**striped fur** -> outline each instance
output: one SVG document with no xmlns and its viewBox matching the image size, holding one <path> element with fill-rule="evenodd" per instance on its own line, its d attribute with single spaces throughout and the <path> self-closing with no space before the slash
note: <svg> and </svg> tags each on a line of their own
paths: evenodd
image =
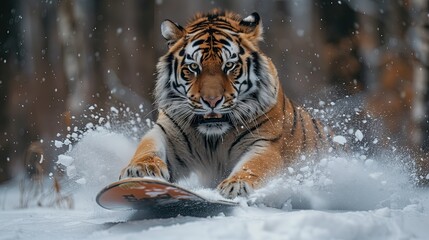
<svg viewBox="0 0 429 240">
<path fill-rule="evenodd" d="M 237 14 L 214 11 L 205 15 L 199 14 L 184 28 L 168 20 L 162 23 L 161 30 L 169 45 L 169 51 L 160 60 L 157 67 L 158 75 L 155 92 L 155 97 L 159 112 L 156 126 L 145 135 L 129 165 L 121 173 L 121 178 L 128 177 L 150 176 L 161 177 L 173 182 L 195 173 L 203 185 L 209 187 L 217 187 L 222 195 L 229 198 L 248 195 L 252 190 L 259 187 L 267 180 L 298 159 L 300 155 L 315 153 L 327 148 L 327 134 L 321 123 L 313 118 L 303 108 L 297 107 L 284 94 L 279 82 L 277 72 L 271 60 L 260 51 L 258 44 L 262 39 L 262 25 L 258 14 L 254 13 L 248 17 L 243 19 Z"/>
</svg>

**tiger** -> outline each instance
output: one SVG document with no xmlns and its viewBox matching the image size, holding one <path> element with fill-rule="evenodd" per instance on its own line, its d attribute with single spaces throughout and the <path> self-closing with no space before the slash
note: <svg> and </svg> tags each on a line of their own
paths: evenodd
<svg viewBox="0 0 429 240">
<path fill-rule="evenodd" d="M 317 153 L 329 146 L 326 128 L 305 109 L 297 105 L 284 94 L 277 71 L 271 59 L 262 52 L 258 45 L 263 39 L 263 28 L 259 14 L 255 12 L 244 18 L 235 13 L 216 10 L 210 12 L 196 14 L 185 27 L 166 19 L 161 25 L 162 36 L 167 40 L 168 52 L 158 60 L 154 95 L 158 116 L 154 126 L 143 136 L 130 162 L 120 173 L 120 179 L 136 177 L 154 177 L 174 182 L 196 175 L 201 186 L 215 189 L 225 198 L 247 197 L 252 193 L 266 184 L 268 180 L 281 173 L 289 166 L 299 160 L 303 154 Z"/>
</svg>

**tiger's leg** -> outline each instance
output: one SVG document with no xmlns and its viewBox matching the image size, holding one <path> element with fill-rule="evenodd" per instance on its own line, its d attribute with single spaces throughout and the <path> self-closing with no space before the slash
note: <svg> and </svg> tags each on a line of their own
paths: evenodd
<svg viewBox="0 0 429 240">
<path fill-rule="evenodd" d="M 265 181 L 279 173 L 283 167 L 283 162 L 277 145 L 269 145 L 265 147 L 256 147 L 242 158 L 235 167 L 229 177 L 222 181 L 217 188 L 222 196 L 229 198 L 234 198 L 238 196 L 246 196 L 253 192 L 253 190 L 261 186 Z"/>
<path fill-rule="evenodd" d="M 133 157 L 127 167 L 122 170 L 119 178 L 143 177 L 148 176 L 162 178 L 169 180 L 170 177 L 166 162 L 165 161 L 166 157 L 166 153 L 165 138 L 163 133 L 161 129 L 157 125 L 152 129 L 144 136 L 139 144 L 137 149 Z"/>
</svg>

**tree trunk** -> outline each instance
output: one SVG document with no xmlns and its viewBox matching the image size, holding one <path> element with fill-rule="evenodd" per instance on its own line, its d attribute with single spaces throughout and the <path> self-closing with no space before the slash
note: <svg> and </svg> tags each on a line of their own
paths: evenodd
<svg viewBox="0 0 429 240">
<path fill-rule="evenodd" d="M 419 169 L 419 176 L 424 182 L 429 183 L 429 27 L 429 18 L 427 17 L 429 13 L 429 2 L 422 0 L 413 0 L 410 12 L 412 19 L 413 30 L 410 37 L 414 48 L 414 52 L 417 60 L 417 64 L 415 64 L 415 71 L 414 88 L 415 96 L 413 104 L 413 119 L 419 131 L 416 131 L 414 137 L 415 144 L 421 148 L 423 155 L 417 162 Z"/>
</svg>

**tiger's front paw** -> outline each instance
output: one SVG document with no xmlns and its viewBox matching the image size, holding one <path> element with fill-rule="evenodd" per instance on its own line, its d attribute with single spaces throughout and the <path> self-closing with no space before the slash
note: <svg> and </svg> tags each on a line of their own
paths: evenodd
<svg viewBox="0 0 429 240">
<path fill-rule="evenodd" d="M 234 175 L 226 179 L 219 184 L 217 188 L 221 195 L 226 198 L 232 199 L 238 196 L 246 197 L 251 194 L 254 190 L 255 185 L 254 183 L 249 176 Z"/>
<path fill-rule="evenodd" d="M 170 175 L 167 166 L 159 157 L 155 156 L 146 156 L 137 160 L 131 161 L 129 165 L 121 171 L 119 179 L 129 178 L 136 177 L 151 177 L 162 178 L 169 181 Z"/>
</svg>

